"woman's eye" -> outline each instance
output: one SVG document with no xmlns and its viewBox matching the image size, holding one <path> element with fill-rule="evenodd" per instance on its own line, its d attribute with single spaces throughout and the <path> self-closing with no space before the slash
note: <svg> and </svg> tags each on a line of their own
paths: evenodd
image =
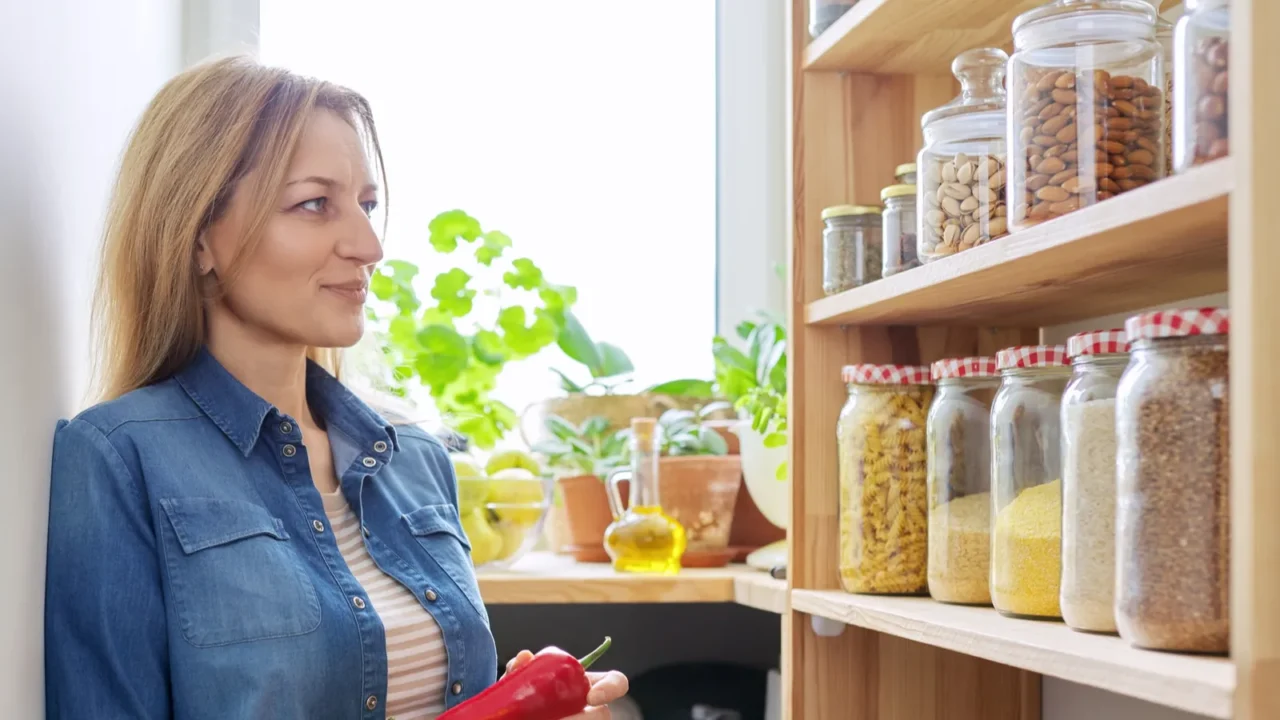
<svg viewBox="0 0 1280 720">
<path fill-rule="evenodd" d="M 298 204 L 297 207 L 311 212 L 323 212 L 325 208 L 327 198 L 323 197 L 310 199 Z"/>
<path fill-rule="evenodd" d="M 372 215 L 378 206 L 378 202 L 375 200 L 361 202 L 361 206 L 364 210 L 367 215 Z"/>
</svg>

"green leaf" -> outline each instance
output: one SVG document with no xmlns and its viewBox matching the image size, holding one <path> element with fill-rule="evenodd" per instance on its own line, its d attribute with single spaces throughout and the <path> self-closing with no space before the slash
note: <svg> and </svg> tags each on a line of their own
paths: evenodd
<svg viewBox="0 0 1280 720">
<path fill-rule="evenodd" d="M 740 340 L 746 341 L 755 329 L 758 324 L 753 322 L 744 320 L 735 327 L 735 331 Z"/>
<path fill-rule="evenodd" d="M 603 416 L 591 416 L 583 422 L 580 433 L 584 437 L 590 439 L 597 439 L 603 436 L 609 430 L 609 419 Z"/>
<path fill-rule="evenodd" d="M 760 384 L 769 386 L 775 391 L 784 395 L 786 391 L 786 373 L 787 369 L 786 350 L 787 343 L 785 339 L 778 341 L 773 345 L 769 356 L 765 363 L 763 375 L 764 381 Z"/>
<path fill-rule="evenodd" d="M 494 230 L 484 233 L 481 237 L 483 241 L 481 245 L 476 248 L 475 257 L 477 261 L 486 266 L 490 266 L 494 260 L 501 256 L 504 250 L 512 246 L 512 241 L 504 232 Z"/>
<path fill-rule="evenodd" d="M 643 392 L 695 398 L 711 398 L 714 394 L 713 383 L 710 381 L 690 378 L 674 380 L 649 387 Z"/>
<path fill-rule="evenodd" d="M 383 267 L 392 270 L 392 277 L 396 284 L 402 287 L 410 287 L 412 282 L 419 272 L 419 268 L 416 264 L 402 260 L 390 260 L 383 263 Z"/>
<path fill-rule="evenodd" d="M 784 481 L 788 479 L 788 473 L 787 462 L 783 461 L 778 467 L 775 473 L 775 479 L 779 481 Z"/>
<path fill-rule="evenodd" d="M 599 377 L 603 361 L 600 356 L 599 349 L 573 312 L 565 311 L 557 339 L 557 344 L 568 357 L 586 366 L 593 377 Z"/>
<path fill-rule="evenodd" d="M 411 316 L 400 315 L 392 319 L 388 326 L 388 334 L 391 342 L 395 344 L 401 352 L 414 352 L 419 348 L 417 337 L 418 325 Z"/>
<path fill-rule="evenodd" d="M 422 350 L 414 361 L 414 366 L 424 383 L 433 386 L 443 386 L 457 379 L 469 362 L 470 348 L 466 339 L 451 327 L 439 325 L 429 325 L 418 332 L 417 339 Z"/>
<path fill-rule="evenodd" d="M 577 291 L 575 287 L 566 285 L 552 285 L 548 284 L 539 289 L 539 297 L 550 312 L 561 314 L 577 302 Z"/>
<path fill-rule="evenodd" d="M 490 330 L 483 329 L 476 332 L 471 341 L 473 351 L 476 358 L 481 362 L 491 365 L 501 366 L 508 358 L 508 353 L 501 336 Z"/>
<path fill-rule="evenodd" d="M 534 354 L 551 343 L 556 338 L 556 326 L 545 312 L 535 311 L 534 321 L 529 324 L 524 308 L 520 306 L 505 307 L 498 313 L 498 326 L 503 332 L 503 339 L 508 348 L 523 357 Z"/>
<path fill-rule="evenodd" d="M 463 317 L 471 312 L 473 299 L 476 294 L 475 290 L 467 288 L 467 284 L 471 279 L 471 275 L 457 267 L 436 276 L 434 285 L 430 293 L 432 297 L 438 301 L 438 305 L 442 311 L 457 317 Z"/>
<path fill-rule="evenodd" d="M 739 368 L 725 368 L 722 374 L 717 377 L 721 395 L 735 401 L 743 397 L 756 387 L 754 376 L 746 371 Z"/>
<path fill-rule="evenodd" d="M 713 356 L 717 362 L 726 368 L 742 370 L 754 379 L 756 369 L 755 364 L 749 357 L 723 340 L 723 339 L 713 342 Z"/>
<path fill-rule="evenodd" d="M 566 441 L 579 435 L 578 428 L 568 421 L 556 415 L 550 415 L 545 420 L 545 425 L 548 431 L 561 440 Z"/>
<path fill-rule="evenodd" d="M 381 272 L 374 272 L 370 279 L 370 290 L 377 299 L 385 301 L 391 300 L 396 290 L 396 285 L 391 277 Z"/>
<path fill-rule="evenodd" d="M 429 223 L 430 243 L 437 252 L 446 253 L 453 252 L 457 247 L 459 238 L 469 242 L 474 241 L 481 233 L 481 227 L 479 221 L 460 210 L 450 210 L 438 215 Z"/>
<path fill-rule="evenodd" d="M 506 284 L 514 289 L 537 290 L 543 283 L 543 273 L 529 258 L 518 258 L 512 262 L 513 270 L 505 272 L 502 279 Z"/>
<path fill-rule="evenodd" d="M 562 371 L 552 368 L 552 371 L 561 379 L 561 388 L 571 394 L 577 394 L 585 392 L 585 388 L 577 384 Z"/>
<path fill-rule="evenodd" d="M 726 455 L 728 451 L 727 443 L 719 433 L 709 428 L 703 427 L 701 430 L 701 443 L 704 453 L 714 455 Z"/>
<path fill-rule="evenodd" d="M 623 350 L 618 346 L 604 342 L 596 343 L 597 352 L 601 359 L 600 378 L 611 377 L 634 371 L 632 362 Z"/>
<path fill-rule="evenodd" d="M 764 436 L 763 443 L 766 448 L 775 448 L 784 447 L 787 443 L 787 435 L 781 432 L 774 432 Z"/>
</svg>

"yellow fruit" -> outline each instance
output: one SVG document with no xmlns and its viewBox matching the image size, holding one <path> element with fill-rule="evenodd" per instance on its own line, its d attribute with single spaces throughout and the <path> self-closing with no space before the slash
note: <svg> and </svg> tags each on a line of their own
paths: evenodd
<svg viewBox="0 0 1280 720">
<path fill-rule="evenodd" d="M 518 449 L 509 449 L 495 452 L 485 465 L 485 472 L 491 476 L 496 476 L 500 471 L 510 468 L 522 468 L 534 475 L 540 474 L 542 470 L 540 463 L 530 454 Z"/>
<path fill-rule="evenodd" d="M 517 526 L 526 529 L 536 524 L 544 511 L 544 506 L 539 504 L 524 504 L 489 504 L 489 508 L 504 524 Z"/>
<path fill-rule="evenodd" d="M 504 542 L 502 536 L 489 524 L 484 508 L 476 508 L 463 516 L 461 525 L 471 545 L 471 558 L 474 566 L 483 565 L 494 560 L 502 550 Z"/>
<path fill-rule="evenodd" d="M 488 502 L 508 504 L 513 503 L 539 503 L 544 501 L 544 490 L 542 482 L 532 475 L 529 471 L 519 468 L 510 468 L 497 472 L 488 482 Z"/>
<path fill-rule="evenodd" d="M 450 453 L 450 459 L 455 469 L 455 473 L 459 478 L 468 477 L 483 477 L 485 473 L 481 468 L 477 460 L 468 454 L 458 452 Z"/>
<path fill-rule="evenodd" d="M 521 547 L 525 541 L 526 533 L 526 528 L 508 524 L 500 526 L 498 532 L 502 540 L 502 547 L 494 560 L 504 560 L 513 556 Z"/>
<path fill-rule="evenodd" d="M 459 511 L 464 515 L 475 509 L 480 508 L 488 501 L 490 490 L 489 480 L 482 477 L 461 477 L 457 480 L 459 504 Z"/>
</svg>

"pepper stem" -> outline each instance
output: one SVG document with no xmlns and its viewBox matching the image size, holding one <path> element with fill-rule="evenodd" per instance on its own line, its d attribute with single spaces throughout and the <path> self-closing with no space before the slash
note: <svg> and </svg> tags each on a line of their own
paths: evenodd
<svg viewBox="0 0 1280 720">
<path fill-rule="evenodd" d="M 606 636 L 603 643 L 598 647 L 579 661 L 584 670 L 588 669 L 596 661 L 608 650 L 611 645 L 611 637 Z"/>
</svg>

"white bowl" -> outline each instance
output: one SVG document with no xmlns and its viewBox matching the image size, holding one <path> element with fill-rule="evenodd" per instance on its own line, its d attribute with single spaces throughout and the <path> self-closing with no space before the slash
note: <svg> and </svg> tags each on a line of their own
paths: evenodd
<svg viewBox="0 0 1280 720">
<path fill-rule="evenodd" d="M 789 525 L 791 500 L 791 484 L 789 480 L 777 480 L 777 468 L 788 459 L 787 446 L 768 448 L 764 446 L 763 435 L 753 429 L 749 421 L 743 420 L 729 429 L 739 437 L 744 479 L 751 497 L 767 520 L 776 526 L 785 529 Z"/>
</svg>

